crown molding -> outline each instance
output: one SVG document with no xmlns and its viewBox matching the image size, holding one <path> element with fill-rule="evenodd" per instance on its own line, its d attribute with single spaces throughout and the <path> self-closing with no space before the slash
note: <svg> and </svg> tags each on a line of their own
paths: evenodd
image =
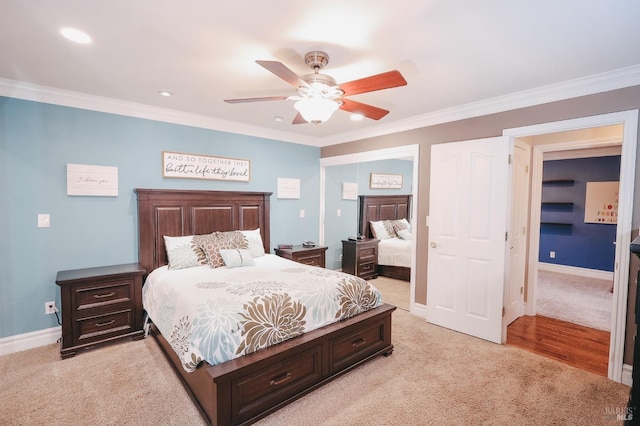
<svg viewBox="0 0 640 426">
<path fill-rule="evenodd" d="M 225 120 L 194 114 L 123 100 L 87 94 L 12 80 L 0 78 L 0 96 L 8 97 L 75 108 L 164 122 L 257 137 L 320 147 L 322 141 L 317 138 L 306 137 L 288 132 L 281 132 L 237 122 Z"/>
<path fill-rule="evenodd" d="M 320 147 L 391 134 L 439 124 L 562 100 L 640 85 L 640 64 L 586 77 L 549 85 L 440 110 L 371 127 L 363 130 L 343 133 L 323 138 L 305 136 L 253 126 L 242 123 L 214 118 L 122 100 L 91 95 L 0 78 L 0 95 L 20 99 L 133 117 L 184 125 L 268 139 Z"/>
<path fill-rule="evenodd" d="M 326 146 L 346 142 L 390 134 L 486 115 L 557 101 L 640 85 L 640 65 L 632 66 L 590 76 L 549 85 L 448 108 L 417 116 L 380 125 L 365 130 L 339 134 L 324 140 Z"/>
</svg>

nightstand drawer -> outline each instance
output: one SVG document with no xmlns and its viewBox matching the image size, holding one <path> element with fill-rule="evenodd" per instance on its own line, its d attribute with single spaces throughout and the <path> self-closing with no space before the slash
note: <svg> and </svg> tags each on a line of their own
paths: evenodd
<svg viewBox="0 0 640 426">
<path fill-rule="evenodd" d="M 132 319 L 132 312 L 130 308 L 122 311 L 78 319 L 76 321 L 76 331 L 75 335 L 78 336 L 76 344 L 85 343 L 89 340 L 94 339 L 101 339 L 106 335 L 112 333 L 120 333 L 129 331 L 133 328 Z"/>
<path fill-rule="evenodd" d="M 299 256 L 294 260 L 299 263 L 306 264 L 304 265 L 318 266 L 322 266 L 323 262 L 322 261 L 321 255 L 317 254 L 316 255 L 300 256 Z"/>
<path fill-rule="evenodd" d="M 75 296 L 76 300 L 74 305 L 78 310 L 82 310 L 124 302 L 126 303 L 132 300 L 133 279 L 124 281 L 120 280 L 109 283 L 105 283 L 98 286 L 79 287 L 75 289 Z"/>
<path fill-rule="evenodd" d="M 323 246 L 311 247 L 305 247 L 298 245 L 296 245 L 289 248 L 275 248 L 275 254 L 279 256 L 302 264 L 314 266 L 325 267 L 325 253 L 328 248 Z"/>
<path fill-rule="evenodd" d="M 371 274 L 375 273 L 376 267 L 376 261 L 371 261 L 373 262 L 361 263 L 358 266 L 358 276 Z"/>
<path fill-rule="evenodd" d="M 377 259 L 377 246 L 373 246 L 371 247 L 364 247 L 359 249 L 359 258 L 362 262 L 362 260 Z"/>
</svg>

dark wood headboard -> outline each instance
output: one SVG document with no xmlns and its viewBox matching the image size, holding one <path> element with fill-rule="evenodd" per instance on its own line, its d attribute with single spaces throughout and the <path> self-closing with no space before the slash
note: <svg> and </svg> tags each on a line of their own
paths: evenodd
<svg viewBox="0 0 640 426">
<path fill-rule="evenodd" d="M 266 254 L 270 252 L 270 192 L 208 191 L 190 190 L 135 189 L 138 201 L 139 249 L 139 263 L 149 272 L 168 263 L 164 243 L 164 236 L 180 236 L 206 234 L 215 231 L 248 230 L 260 228 Z"/>
<path fill-rule="evenodd" d="M 359 195 L 359 234 L 373 239 L 369 224 L 370 221 L 406 219 L 410 222 L 411 206 L 412 195 Z"/>
</svg>

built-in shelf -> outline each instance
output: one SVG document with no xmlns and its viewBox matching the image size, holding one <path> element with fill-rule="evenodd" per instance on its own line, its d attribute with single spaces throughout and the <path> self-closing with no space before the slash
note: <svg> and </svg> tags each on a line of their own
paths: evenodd
<svg viewBox="0 0 640 426">
<path fill-rule="evenodd" d="M 573 202 L 542 202 L 541 204 L 544 206 L 549 206 L 568 207 L 573 207 Z"/>
<path fill-rule="evenodd" d="M 550 180 L 543 180 L 542 183 L 544 185 L 559 185 L 557 186 L 563 185 L 570 186 L 568 185 L 573 185 L 575 181 L 574 179 L 554 179 Z"/>
<path fill-rule="evenodd" d="M 572 226 L 573 224 L 569 222 L 557 222 L 547 221 L 543 221 L 542 220 L 541 225 L 561 226 Z"/>
</svg>

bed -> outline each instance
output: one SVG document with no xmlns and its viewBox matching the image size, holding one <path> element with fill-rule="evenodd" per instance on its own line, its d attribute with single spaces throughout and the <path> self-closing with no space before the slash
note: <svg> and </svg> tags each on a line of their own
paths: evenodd
<svg viewBox="0 0 640 426">
<path fill-rule="evenodd" d="M 170 342 L 175 336 L 163 336 L 151 315 L 150 332 L 156 339 L 205 420 L 215 425 L 250 424 L 319 387 L 338 376 L 379 355 L 389 356 L 393 350 L 391 339 L 391 315 L 395 307 L 383 304 L 370 310 L 313 330 L 271 346 L 216 364 L 195 360 L 191 372 L 184 368 L 184 359 L 174 351 Z M 269 203 L 271 193 L 251 192 L 136 189 L 138 204 L 139 238 L 139 262 L 151 276 L 166 267 L 168 261 L 164 236 L 176 237 L 206 234 L 215 231 L 259 231 L 265 254 L 270 255 L 269 218 L 270 212 Z M 312 267 L 296 264 L 298 269 Z M 315 269 L 317 274 L 324 274 L 323 270 Z"/>
<path fill-rule="evenodd" d="M 410 281 L 410 272 L 412 249 L 410 239 L 398 238 L 391 229 L 386 236 L 381 238 L 372 228 L 371 222 L 396 221 L 405 220 L 410 224 L 411 195 L 359 195 L 359 234 L 369 238 L 376 238 L 380 240 L 378 247 L 378 262 L 377 271 L 378 275 L 406 281 Z"/>
</svg>

